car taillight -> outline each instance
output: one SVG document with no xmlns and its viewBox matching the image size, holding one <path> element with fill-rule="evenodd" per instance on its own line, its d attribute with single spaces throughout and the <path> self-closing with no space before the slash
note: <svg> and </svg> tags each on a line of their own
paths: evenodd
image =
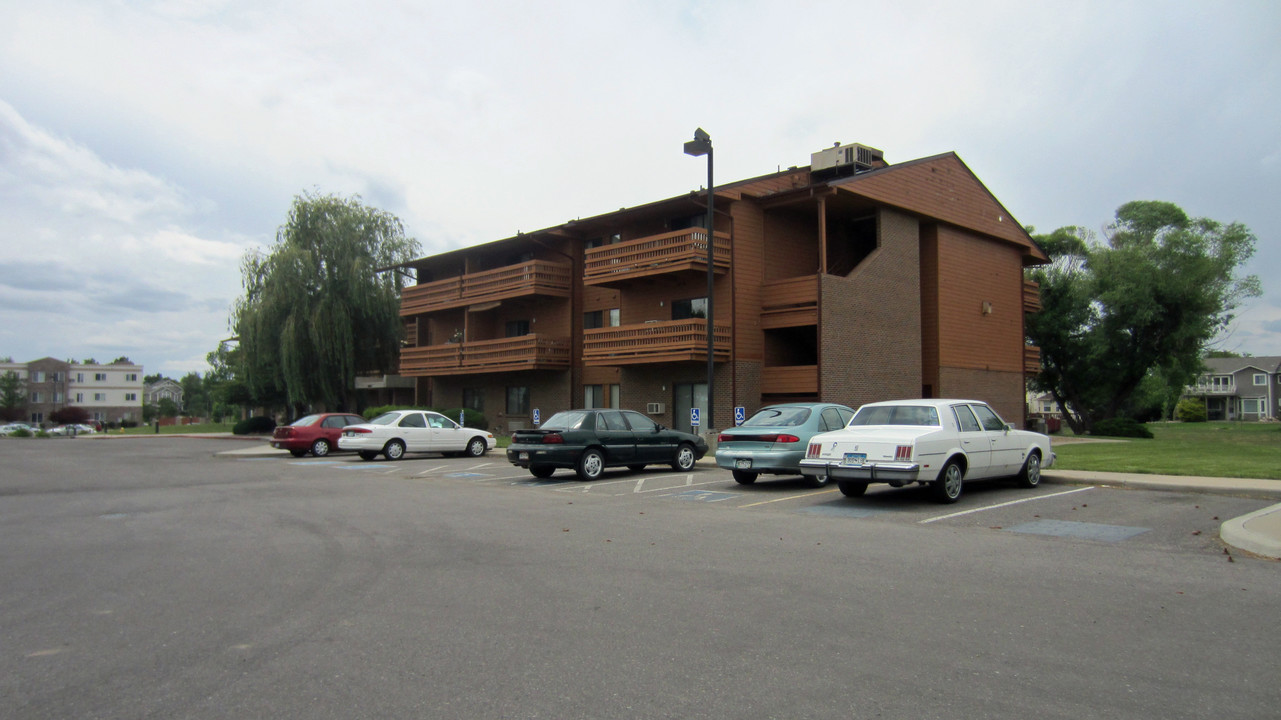
<svg viewBox="0 0 1281 720">
<path fill-rule="evenodd" d="M 733 440 L 733 436 L 726 434 L 719 434 L 718 437 L 718 443 L 722 443 L 729 442 Z"/>
<path fill-rule="evenodd" d="M 795 443 L 800 442 L 800 438 L 796 436 L 788 434 L 779 434 L 775 437 L 774 442 L 779 443 Z"/>
<path fill-rule="evenodd" d="M 564 444 L 564 439 L 562 435 L 558 433 L 549 433 L 551 434 L 544 435 L 542 439 L 542 444 Z"/>
<path fill-rule="evenodd" d="M 908 445 L 901 445 L 896 447 L 895 460 L 898 461 L 903 461 L 910 460 L 912 455 L 912 446 Z"/>
<path fill-rule="evenodd" d="M 821 452 L 821 444 L 812 442 L 808 445 L 806 457 L 809 458 L 816 458 L 820 456 Z"/>
<path fill-rule="evenodd" d="M 356 434 L 358 433 L 363 434 L 367 434 L 372 432 L 372 430 L 365 428 L 347 428 L 345 433 L 352 434 Z"/>
</svg>

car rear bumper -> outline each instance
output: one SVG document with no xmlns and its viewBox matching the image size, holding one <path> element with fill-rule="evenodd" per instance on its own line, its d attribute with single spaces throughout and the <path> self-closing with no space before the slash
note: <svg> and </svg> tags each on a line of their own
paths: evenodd
<svg viewBox="0 0 1281 720">
<path fill-rule="evenodd" d="M 822 460 L 805 459 L 800 462 L 800 470 L 804 475 L 840 480 L 854 480 L 872 482 L 907 483 L 920 481 L 921 466 L 917 463 L 871 463 L 859 466 L 850 466 Z"/>
<path fill-rule="evenodd" d="M 800 473 L 800 463 L 806 453 L 803 449 L 791 451 L 755 450 L 739 450 L 731 448 L 718 447 L 714 457 L 718 467 L 731 470 L 737 469 L 761 473 L 777 473 L 781 472 Z M 748 467 L 740 467 L 738 463 L 744 460 L 748 461 Z"/>
</svg>

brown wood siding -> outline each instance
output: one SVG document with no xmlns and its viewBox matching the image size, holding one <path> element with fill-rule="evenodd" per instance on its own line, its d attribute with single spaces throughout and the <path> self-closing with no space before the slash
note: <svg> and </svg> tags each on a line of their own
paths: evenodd
<svg viewBox="0 0 1281 720">
<path fill-rule="evenodd" d="M 760 320 L 762 305 L 762 281 L 765 258 L 764 216 L 760 208 L 750 202 L 736 203 L 733 209 L 734 243 L 733 266 L 725 305 L 721 305 L 720 292 L 717 299 L 716 314 L 732 309 L 728 303 L 732 302 L 733 322 L 733 359 L 758 361 L 762 358 L 764 341 Z"/>
<path fill-rule="evenodd" d="M 1016 248 L 1001 246 L 953 228 L 940 227 L 938 231 L 939 303 L 939 363 L 941 367 L 976 369 L 1016 373 L 1023 374 L 1023 289 L 1021 257 Z M 984 315 L 985 306 L 991 311 Z"/>
<path fill-rule="evenodd" d="M 1022 248 L 1025 254 L 1044 260 L 1048 259 L 1027 234 L 956 155 L 950 154 L 860 175 L 836 185 L 841 192 L 847 192 L 1005 240 Z"/>
</svg>

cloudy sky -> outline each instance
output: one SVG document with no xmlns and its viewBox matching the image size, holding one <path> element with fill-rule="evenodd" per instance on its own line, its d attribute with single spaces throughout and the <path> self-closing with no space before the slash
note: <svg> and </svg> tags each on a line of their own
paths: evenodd
<svg viewBox="0 0 1281 720">
<path fill-rule="evenodd" d="M 1271 0 L 1223 2 L 855 2 L 667 0 L 514 2 L 202 0 L 0 0 L 0 356 L 110 359 L 123 355 L 171 378 L 206 369 L 204 356 L 228 335 L 228 309 L 241 292 L 239 262 L 246 250 L 270 246 L 294 196 L 307 191 L 361 195 L 365 202 L 397 214 L 428 255 L 680 194 L 705 184 L 706 163 L 680 151 L 698 125 L 714 138 L 717 181 L 738 180 L 809 162 L 809 154 L 840 140 L 879 147 L 891 163 L 954 150 L 1022 223 L 1044 231 L 1070 224 L 1101 230 L 1125 201 L 1153 198 L 1177 203 L 1192 215 L 1245 223 L 1259 239 L 1249 271 L 1262 277 L 1265 295 L 1249 303 L 1221 347 L 1257 355 L 1281 355 L 1281 89 L 1281 5 Z"/>
</svg>

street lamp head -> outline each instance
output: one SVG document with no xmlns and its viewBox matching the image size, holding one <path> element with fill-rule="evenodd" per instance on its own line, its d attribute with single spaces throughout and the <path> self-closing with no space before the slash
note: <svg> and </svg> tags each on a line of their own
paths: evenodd
<svg viewBox="0 0 1281 720">
<path fill-rule="evenodd" d="M 684 143 L 684 153 L 693 156 L 700 156 L 705 155 L 711 152 L 712 147 L 710 135 L 701 128 L 697 128 L 694 133 L 694 140 Z"/>
</svg>

